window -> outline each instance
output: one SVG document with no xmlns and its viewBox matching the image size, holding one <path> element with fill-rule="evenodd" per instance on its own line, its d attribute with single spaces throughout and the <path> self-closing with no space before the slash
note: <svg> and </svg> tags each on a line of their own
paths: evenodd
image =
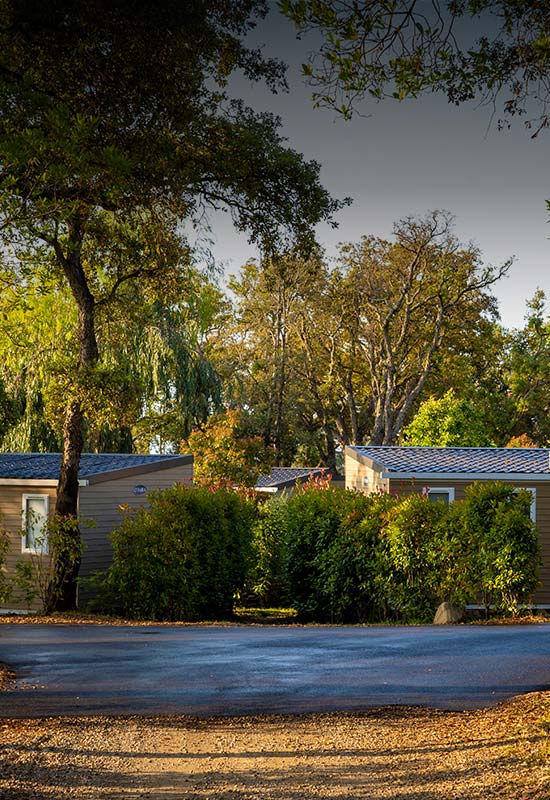
<svg viewBox="0 0 550 800">
<path fill-rule="evenodd" d="M 45 526 L 47 520 L 49 508 L 49 497 L 46 495 L 41 495 L 37 494 L 33 495 L 28 494 L 23 496 L 23 525 L 24 535 L 22 539 L 22 552 L 48 554 L 48 545 Z"/>
<path fill-rule="evenodd" d="M 443 501 L 447 506 L 455 500 L 455 489 L 452 487 L 448 488 L 438 487 L 426 487 L 425 493 L 430 501 L 433 502 Z"/>
<path fill-rule="evenodd" d="M 536 522 L 536 489 L 534 488 L 520 487 L 525 491 L 529 492 L 532 498 L 530 508 L 530 519 L 534 522 Z M 516 487 L 515 492 L 520 491 L 520 489 Z"/>
</svg>

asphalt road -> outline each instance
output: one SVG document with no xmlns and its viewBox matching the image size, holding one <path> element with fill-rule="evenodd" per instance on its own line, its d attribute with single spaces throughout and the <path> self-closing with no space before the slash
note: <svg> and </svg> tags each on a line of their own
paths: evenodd
<svg viewBox="0 0 550 800">
<path fill-rule="evenodd" d="M 125 715 L 182 714 L 200 716 L 263 713 L 292 713 L 363 710 L 384 705 L 417 705 L 448 709 L 469 709 L 491 705 L 511 696 L 550 687 L 550 625 L 486 627 L 277 627 L 167 626 L 144 627 L 0 624 L 0 659 L 17 671 L 17 688 L 0 694 L 0 716 L 21 718 L 63 715 Z"/>
</svg>

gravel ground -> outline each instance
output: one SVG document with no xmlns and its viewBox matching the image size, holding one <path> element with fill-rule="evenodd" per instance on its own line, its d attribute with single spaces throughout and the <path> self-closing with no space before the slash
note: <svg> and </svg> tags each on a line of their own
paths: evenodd
<svg viewBox="0 0 550 800">
<path fill-rule="evenodd" d="M 451 713 L 409 708 L 376 710 L 362 714 L 246 717 L 203 720 L 184 718 L 59 718 L 27 721 L 0 719 L 0 799 L 11 800 L 77 798 L 81 800 L 109 798 L 163 800 L 282 800 L 364 798 L 395 800 L 537 800 L 550 799 L 550 746 L 541 722 L 550 716 L 550 693 L 534 693 L 494 708 L 473 712 Z"/>
<path fill-rule="evenodd" d="M 343 800 L 349 798 L 404 800 L 550 800 L 550 692 L 536 692 L 489 709 L 459 713 L 409 708 L 387 708 L 356 714 L 244 717 L 212 719 L 172 718 L 57 718 L 23 721 L 0 718 L 0 800 L 109 800 L 265 800 Z M 0 691 L 9 691 L 14 676 L 0 664 Z M 33 619 L 42 622 L 69 622 L 65 619 Z"/>
</svg>

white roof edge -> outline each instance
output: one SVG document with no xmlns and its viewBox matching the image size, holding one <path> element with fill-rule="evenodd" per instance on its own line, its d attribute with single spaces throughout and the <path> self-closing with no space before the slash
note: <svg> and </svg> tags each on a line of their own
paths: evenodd
<svg viewBox="0 0 550 800">
<path fill-rule="evenodd" d="M 19 477 L 15 478 L 0 478 L 0 485 L 23 485 L 52 487 L 56 487 L 58 483 L 58 479 L 34 478 L 24 478 Z"/>
<path fill-rule="evenodd" d="M 533 472 L 525 473 L 500 473 L 478 472 L 427 472 L 383 471 L 380 477 L 388 479 L 416 480 L 420 479 L 425 480 L 487 480 L 510 481 L 550 481 L 550 473 L 537 473 Z"/>
<path fill-rule="evenodd" d="M 26 478 L 16 477 L 18 478 L 0 478 L 0 486 L 7 485 L 18 486 L 16 485 L 53 487 L 57 487 L 58 483 L 58 479 Z M 81 488 L 89 485 L 89 481 L 86 479 L 79 479 L 78 484 Z"/>
</svg>

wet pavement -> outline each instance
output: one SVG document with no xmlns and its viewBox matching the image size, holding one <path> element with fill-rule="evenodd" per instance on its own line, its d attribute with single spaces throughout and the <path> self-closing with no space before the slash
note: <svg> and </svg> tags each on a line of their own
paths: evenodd
<svg viewBox="0 0 550 800">
<path fill-rule="evenodd" d="M 364 627 L 146 626 L 4 624 L 0 626 L 0 660 L 16 670 L 17 688 L 0 694 L 0 716 L 17 718 L 63 715 L 129 715 L 182 714 L 198 716 L 270 713 L 295 713 L 362 710 L 383 705 L 416 705 L 447 709 L 469 709 L 491 705 L 517 694 L 550 688 L 550 624 L 489 627 L 473 626 Z"/>
</svg>

